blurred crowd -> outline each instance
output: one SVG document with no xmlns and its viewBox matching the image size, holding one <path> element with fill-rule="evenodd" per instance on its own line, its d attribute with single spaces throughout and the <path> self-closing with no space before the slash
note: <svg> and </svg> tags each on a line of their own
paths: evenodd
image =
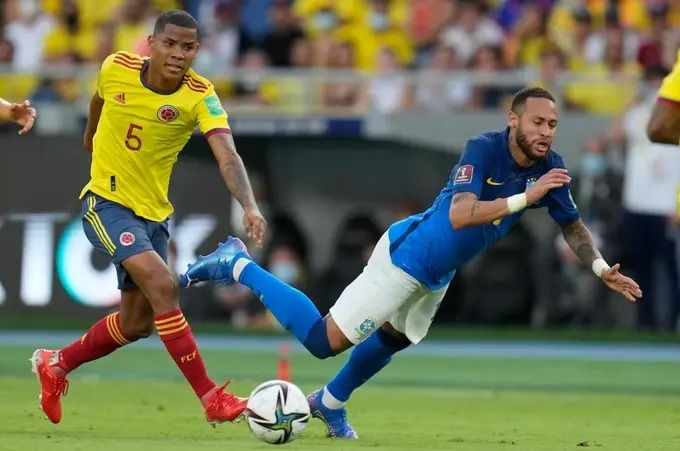
<svg viewBox="0 0 680 451">
<path fill-rule="evenodd" d="M 159 11 L 182 7 L 199 19 L 202 46 L 194 67 L 209 77 L 229 109 L 235 106 L 259 108 L 277 107 L 282 111 L 297 112 L 311 104 L 325 110 L 360 114 L 369 109 L 385 113 L 412 110 L 433 112 L 505 107 L 513 92 L 526 85 L 540 85 L 556 93 L 562 108 L 611 116 L 611 126 L 586 141 L 582 157 L 573 170 L 573 194 L 583 217 L 608 261 L 622 263 L 622 268 L 639 282 L 645 296 L 630 324 L 642 329 L 678 330 L 680 307 L 677 248 L 680 219 L 680 153 L 676 147 L 651 144 L 644 130 L 661 80 L 674 65 L 680 42 L 680 0 L 107 0 L 6 0 L 0 14 L 0 97 L 72 104 L 84 93 L 88 98 L 95 87 L 71 76 L 44 75 L 49 65 L 98 65 L 108 54 L 122 49 L 148 56 L 147 38 Z M 509 236 L 459 273 L 438 316 L 445 321 L 496 323 L 568 324 L 579 326 L 608 326 L 621 324 L 622 299 L 612 300 L 605 287 L 582 265 L 557 232 L 543 241 L 522 222 Z M 272 214 L 270 242 L 256 258 L 276 276 L 311 294 L 323 310 L 328 308 L 351 280 L 358 275 L 385 226 L 364 212 L 348 217 L 338 232 L 328 268 L 311 272 L 307 239 L 295 219 L 283 214 Z M 217 288 L 215 304 L 203 304 L 198 315 L 229 317 L 234 324 L 270 327 L 273 321 L 249 291 L 238 286 Z M 428 206 L 419 204 L 406 214 Z"/>
<path fill-rule="evenodd" d="M 97 64 L 113 51 L 126 50 L 148 55 L 147 37 L 159 11 L 182 7 L 199 19 L 203 47 L 194 67 L 209 74 L 224 101 L 259 107 L 275 105 L 294 109 L 311 98 L 316 106 L 361 111 L 371 108 L 383 112 L 417 109 L 432 110 L 496 108 L 503 105 L 511 93 L 529 83 L 556 90 L 566 107 L 599 114 L 621 113 L 636 97 L 640 78 L 647 72 L 671 69 L 680 41 L 680 0 L 215 0 L 5 0 L 0 23 L 0 64 L 16 72 L 3 75 L 0 96 L 73 102 L 83 85 L 73 80 L 38 76 L 44 63 Z M 359 77 L 336 78 L 313 87 L 296 77 L 266 75 L 270 69 L 323 69 L 363 74 Z M 521 73 L 499 83 L 499 74 Z M 228 75 L 234 70 L 249 74 L 247 78 Z M 470 71 L 466 74 L 452 75 L 450 71 Z"/>
</svg>

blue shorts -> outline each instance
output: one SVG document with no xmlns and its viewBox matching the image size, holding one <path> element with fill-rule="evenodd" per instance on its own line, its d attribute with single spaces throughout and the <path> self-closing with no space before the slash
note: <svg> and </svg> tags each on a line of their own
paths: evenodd
<svg viewBox="0 0 680 451">
<path fill-rule="evenodd" d="M 155 222 L 139 217 L 131 210 L 117 203 L 105 199 L 89 191 L 83 198 L 83 206 L 81 214 L 83 226 L 86 236 L 96 249 L 110 256 L 116 268 L 118 279 L 118 288 L 122 290 L 137 288 L 136 284 L 121 264 L 128 257 L 150 250 L 156 251 L 167 264 L 168 244 L 169 234 L 167 221 Z"/>
</svg>

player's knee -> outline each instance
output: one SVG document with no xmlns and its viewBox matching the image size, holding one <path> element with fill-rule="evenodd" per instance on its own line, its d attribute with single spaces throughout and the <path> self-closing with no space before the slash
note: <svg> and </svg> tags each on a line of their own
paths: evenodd
<svg viewBox="0 0 680 451">
<path fill-rule="evenodd" d="M 303 344 L 307 348 L 311 354 L 320 359 L 324 359 L 337 355 L 353 345 L 344 335 L 332 319 L 328 317 L 317 321 L 312 328 Z"/>
<path fill-rule="evenodd" d="M 163 308 L 163 309 L 176 307 L 178 292 L 178 287 L 176 278 L 168 270 L 154 275 L 146 285 L 146 293 L 154 308 L 154 309 Z"/>
</svg>

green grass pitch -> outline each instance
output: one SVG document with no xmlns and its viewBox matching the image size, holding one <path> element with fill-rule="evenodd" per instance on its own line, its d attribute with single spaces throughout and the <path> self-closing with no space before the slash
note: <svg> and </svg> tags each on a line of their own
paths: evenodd
<svg viewBox="0 0 680 451">
<path fill-rule="evenodd" d="M 406 355 L 396 357 L 391 366 L 356 394 L 349 405 L 350 420 L 360 434 L 360 440 L 351 442 L 326 439 L 321 423 L 313 419 L 302 438 L 283 447 L 293 450 L 328 449 L 332 450 L 377 449 L 393 450 L 548 451 L 593 449 L 619 451 L 680 450 L 680 362 L 599 362 L 555 359 L 441 358 Z M 203 418 L 199 403 L 164 350 L 130 347 L 79 369 L 71 378 L 71 388 L 64 402 L 64 416 L 60 425 L 51 425 L 37 409 L 37 382 L 29 370 L 28 358 L 33 349 L 25 346 L 0 346 L 0 450 L 16 451 L 43 450 L 85 451 L 262 450 L 273 447 L 255 440 L 244 422 L 210 428 Z M 262 381 L 276 377 L 276 354 L 244 352 L 204 351 L 210 373 L 216 380 L 234 378 L 233 391 L 244 395 Z M 292 355 L 293 380 L 306 392 L 319 386 L 344 362 L 344 356 L 321 362 L 302 354 Z"/>
</svg>

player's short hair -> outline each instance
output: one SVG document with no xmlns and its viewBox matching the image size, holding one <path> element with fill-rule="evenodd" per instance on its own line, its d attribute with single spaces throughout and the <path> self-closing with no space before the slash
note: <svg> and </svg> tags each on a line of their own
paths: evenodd
<svg viewBox="0 0 680 451">
<path fill-rule="evenodd" d="M 194 29 L 199 33 L 199 28 L 198 23 L 192 15 L 183 10 L 171 10 L 161 13 L 156 19 L 154 27 L 153 34 L 157 35 L 165 30 L 166 25 L 170 24 L 185 28 Z"/>
<path fill-rule="evenodd" d="M 555 102 L 554 96 L 547 90 L 543 88 L 537 87 L 529 87 L 521 90 L 516 93 L 513 98 L 511 106 L 511 110 L 516 113 L 517 113 L 519 109 L 525 105 L 528 98 L 544 98 L 549 100 Z"/>
</svg>

